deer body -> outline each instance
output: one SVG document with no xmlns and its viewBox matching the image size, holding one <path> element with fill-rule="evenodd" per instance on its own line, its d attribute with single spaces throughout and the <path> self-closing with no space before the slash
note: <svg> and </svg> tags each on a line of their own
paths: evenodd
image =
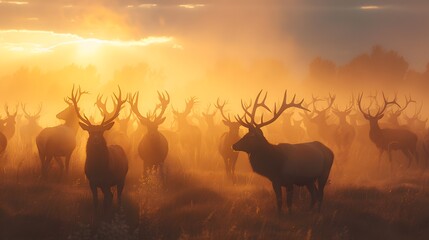
<svg viewBox="0 0 429 240">
<path fill-rule="evenodd" d="M 236 143 L 232 146 L 234 150 L 247 152 L 249 156 L 249 160 L 253 170 L 257 173 L 268 178 L 271 182 L 276 196 L 277 202 L 278 212 L 281 213 L 282 203 L 282 194 L 281 187 L 286 187 L 287 193 L 287 205 L 290 213 L 292 209 L 293 185 L 306 186 L 311 195 L 311 208 L 317 202 L 319 203 L 318 207 L 320 211 L 324 193 L 324 188 L 327 182 L 333 162 L 334 156 L 333 152 L 327 147 L 319 142 L 312 142 L 296 144 L 291 144 L 283 143 L 276 145 L 271 144 L 264 136 L 260 128 L 269 124 L 276 120 L 284 110 L 293 107 L 308 110 L 302 106 L 303 100 L 299 103 L 295 103 L 295 95 L 291 103 L 286 103 L 287 94 L 285 93 L 281 107 L 277 110 L 274 106 L 274 115 L 271 120 L 264 122 L 262 116 L 260 124 L 255 122 L 255 114 L 258 107 L 268 108 L 265 104 L 266 94 L 263 102 L 258 102 L 261 93 L 260 91 L 254 103 L 252 112 L 249 111 L 250 106 L 243 106 L 245 113 L 243 118 L 236 117 L 240 124 L 248 128 L 249 132 Z M 250 116 L 250 121 L 246 118 Z"/>
<path fill-rule="evenodd" d="M 1 154 L 5 151 L 7 146 L 7 141 L 8 143 L 6 136 L 2 133 L 0 131 L 0 154 Z"/>
<path fill-rule="evenodd" d="M 63 172 L 64 165 L 60 157 L 65 157 L 65 164 L 66 172 L 68 173 L 70 159 L 73 152 L 76 146 L 76 135 L 78 128 L 78 119 L 71 105 L 70 104 L 67 108 L 58 114 L 57 113 L 57 118 L 62 119 L 66 121 L 64 124 L 53 127 L 49 127 L 45 128 L 37 135 L 36 139 L 36 143 L 41 163 L 41 167 L 42 175 L 46 174 L 50 164 L 52 158 L 55 158 L 61 169 Z"/>
</svg>

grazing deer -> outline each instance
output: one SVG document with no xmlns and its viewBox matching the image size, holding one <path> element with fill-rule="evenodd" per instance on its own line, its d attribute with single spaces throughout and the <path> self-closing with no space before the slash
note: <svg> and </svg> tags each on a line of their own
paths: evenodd
<svg viewBox="0 0 429 240">
<path fill-rule="evenodd" d="M 355 136 L 355 129 L 352 125 L 348 123 L 346 118 L 347 118 L 353 109 L 354 103 L 352 99 L 350 106 L 347 106 L 344 111 L 339 110 L 337 106 L 336 105 L 333 109 L 333 113 L 338 117 L 338 124 L 335 130 L 335 136 L 336 134 L 335 141 L 337 146 L 340 151 L 340 152 L 344 152 L 348 153 L 349 150 L 354 140 Z"/>
<path fill-rule="evenodd" d="M 234 184 L 236 180 L 235 175 L 235 167 L 239 152 L 232 150 L 232 145 L 237 142 L 240 138 L 239 133 L 240 123 L 235 121 L 231 121 L 230 116 L 226 117 L 224 110 L 225 102 L 221 104 L 218 98 L 215 107 L 220 110 L 220 112 L 223 118 L 222 122 L 227 128 L 228 126 L 229 131 L 222 134 L 220 138 L 218 150 L 224 160 L 226 173 L 232 180 Z"/>
<path fill-rule="evenodd" d="M 55 158 L 60 167 L 62 173 L 64 169 L 64 165 L 60 157 L 65 157 L 65 163 L 66 173 L 68 173 L 70 160 L 72 154 L 76 146 L 76 136 L 79 126 L 78 121 L 79 121 L 75 111 L 73 103 L 66 98 L 64 100 L 69 106 L 55 116 L 58 118 L 65 121 L 65 123 L 57 126 L 44 128 L 36 137 L 36 143 L 41 163 L 41 168 L 42 176 L 45 176 L 50 165 L 52 158 Z M 78 101 L 82 95 L 88 93 L 82 91 L 79 87 L 76 97 Z"/>
<path fill-rule="evenodd" d="M 292 209 L 293 185 L 306 186 L 311 195 L 311 209 L 318 200 L 318 208 L 320 212 L 322 203 L 324 188 L 327 182 L 333 162 L 334 154 L 330 149 L 321 143 L 316 141 L 307 143 L 293 144 L 282 143 L 277 145 L 270 144 L 263 134 L 261 128 L 274 122 L 286 109 L 293 108 L 308 110 L 302 105 L 303 101 L 295 103 L 296 94 L 290 103 L 287 103 L 287 92 L 285 92 L 282 103 L 278 110 L 275 104 L 274 106 L 273 117 L 267 121 L 263 121 L 263 114 L 259 123 L 256 122 L 256 112 L 259 107 L 270 109 L 265 105 L 266 94 L 263 100 L 258 102 L 262 91 L 256 96 L 252 111 L 248 111 L 251 105 L 246 106 L 242 105 L 245 115 L 242 117 L 236 116 L 236 119 L 240 124 L 248 129 L 248 133 L 232 146 L 235 151 L 243 151 L 247 153 L 253 170 L 257 173 L 268 178 L 271 182 L 276 196 L 279 215 L 281 213 L 282 203 L 282 194 L 281 187 L 286 187 L 287 193 L 287 205 L 290 213 Z M 316 181 L 318 185 L 316 188 Z"/>
<path fill-rule="evenodd" d="M 15 132 L 16 118 L 18 110 L 18 107 L 19 105 L 16 106 L 16 110 L 15 113 L 11 114 L 10 115 L 9 109 L 7 103 L 5 106 L 5 111 L 7 115 L 6 119 L 4 119 L 2 124 L 0 124 L 0 132 L 2 132 L 6 137 L 9 140 L 14 136 Z"/>
<path fill-rule="evenodd" d="M 201 144 L 201 130 L 197 126 L 193 125 L 189 122 L 187 117 L 190 114 L 193 107 L 197 102 L 195 96 L 186 101 L 186 107 L 183 112 L 179 112 L 173 109 L 172 111 L 177 121 L 178 128 L 177 131 L 181 148 L 195 165 L 197 164 L 197 160 L 200 156 Z"/>
<path fill-rule="evenodd" d="M 401 150 L 408 159 L 408 166 L 409 168 L 414 158 L 418 164 L 418 155 L 416 147 L 417 141 L 417 135 L 406 129 L 400 129 L 380 128 L 378 121 L 383 118 L 384 114 L 386 110 L 389 105 L 396 105 L 400 107 L 396 100 L 396 96 L 393 101 L 388 101 L 383 92 L 383 99 L 384 101 L 383 106 L 380 107 L 375 115 L 371 115 L 369 107 L 366 113 L 362 108 L 361 104 L 363 93 L 358 97 L 357 101 L 359 109 L 362 114 L 369 122 L 370 126 L 369 135 L 370 139 L 376 146 L 379 150 L 379 165 L 380 167 L 381 158 L 384 151 L 388 151 L 390 165 L 392 170 L 392 150 Z"/>
<path fill-rule="evenodd" d="M 79 119 L 79 124 L 81 128 L 89 133 L 89 137 L 86 146 L 85 174 L 89 181 L 89 183 L 93 197 L 94 208 L 97 209 L 98 203 L 98 196 L 97 189 L 100 188 L 104 195 L 104 209 L 106 210 L 111 206 L 113 195 L 111 191 L 111 187 L 117 186 L 117 195 L 119 206 L 121 203 L 121 195 L 123 190 L 128 169 L 128 160 L 124 150 L 120 145 L 107 145 L 106 141 L 103 135 L 105 131 L 111 130 L 115 122 L 114 121 L 119 115 L 121 109 L 126 100 L 122 100 L 121 91 L 119 87 L 119 94 L 114 96 L 116 101 L 115 108 L 111 116 L 106 119 L 105 115 L 100 125 L 94 125 L 85 115 L 81 116 L 78 104 L 81 94 L 80 88 L 75 94 L 73 87 L 71 95 L 69 98 L 76 114 Z"/>
<path fill-rule="evenodd" d="M 25 148 L 33 148 L 32 144 L 34 144 L 34 140 L 35 140 L 37 135 L 41 132 L 43 128 L 39 125 L 38 121 L 40 117 L 40 114 L 42 110 L 42 106 L 40 103 L 38 110 L 38 111 L 33 114 L 30 114 L 27 112 L 25 104 L 21 104 L 21 107 L 23 111 L 24 115 L 27 120 L 27 124 L 22 126 L 20 130 L 21 139 L 23 143 Z"/>
<path fill-rule="evenodd" d="M 169 93 L 168 95 L 167 91 L 165 95 L 158 92 L 158 97 L 160 102 L 154 111 L 152 116 L 149 112 L 146 117 L 142 116 L 139 111 L 138 105 L 139 97 L 139 93 L 137 92 L 129 99 L 131 106 L 132 110 L 140 121 L 141 124 L 147 128 L 146 134 L 142 137 L 138 146 L 138 152 L 140 157 L 143 161 L 144 165 L 144 169 L 143 173 L 145 178 L 151 170 L 156 170 L 160 175 L 163 182 L 164 180 L 164 174 L 163 165 L 168 153 L 169 148 L 167 139 L 158 129 L 159 125 L 161 125 L 166 119 L 163 115 L 170 101 Z M 160 111 L 157 115 L 157 111 L 160 107 Z"/>
</svg>

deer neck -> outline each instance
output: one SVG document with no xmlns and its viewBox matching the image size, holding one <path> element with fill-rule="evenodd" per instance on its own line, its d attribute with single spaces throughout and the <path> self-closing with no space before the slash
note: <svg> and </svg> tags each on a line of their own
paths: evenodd
<svg viewBox="0 0 429 240">
<path fill-rule="evenodd" d="M 85 165 L 88 167 L 93 168 L 100 169 L 100 170 L 107 167 L 109 162 L 108 161 L 108 155 L 109 157 L 108 149 L 107 145 L 105 141 L 102 143 L 95 143 L 89 139 L 88 140 L 86 150 L 87 158 L 86 156 L 86 161 Z"/>
<path fill-rule="evenodd" d="M 371 140 L 372 139 L 377 138 L 381 133 L 381 129 L 379 125 L 377 120 L 373 120 L 375 121 L 370 121 L 370 132 L 369 132 Z"/>
<path fill-rule="evenodd" d="M 261 142 L 260 146 L 248 153 L 251 166 L 253 170 L 257 173 L 270 179 L 276 178 L 275 170 L 280 169 L 278 158 L 278 153 L 277 149 L 275 145 L 271 144 L 265 139 L 265 141 Z"/>
</svg>

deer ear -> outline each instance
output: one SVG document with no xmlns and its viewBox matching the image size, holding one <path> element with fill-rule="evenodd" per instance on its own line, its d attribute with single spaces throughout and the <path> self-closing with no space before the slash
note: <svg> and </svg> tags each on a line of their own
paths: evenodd
<svg viewBox="0 0 429 240">
<path fill-rule="evenodd" d="M 111 122 L 109 123 L 102 128 L 105 130 L 110 130 L 113 126 L 115 122 Z"/>
<path fill-rule="evenodd" d="M 87 131 L 89 131 L 89 126 L 81 122 L 79 122 L 80 127 L 84 130 Z"/>
</svg>

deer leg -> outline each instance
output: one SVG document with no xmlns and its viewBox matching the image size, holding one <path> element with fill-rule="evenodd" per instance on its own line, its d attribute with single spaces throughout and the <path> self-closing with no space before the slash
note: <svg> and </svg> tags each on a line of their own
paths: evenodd
<svg viewBox="0 0 429 240">
<path fill-rule="evenodd" d="M 68 174 L 69 170 L 69 165 L 71 157 L 71 154 L 67 154 L 69 155 L 66 155 L 65 160 L 65 166 L 66 174 Z"/>
<path fill-rule="evenodd" d="M 292 208 L 293 192 L 293 185 L 288 185 L 287 187 L 286 185 L 287 197 L 287 206 L 290 214 L 291 212 L 292 214 Z"/>
<path fill-rule="evenodd" d="M 315 188 L 315 184 L 316 183 L 312 182 L 306 185 L 306 186 L 311 196 L 310 210 L 311 209 L 313 209 L 316 202 L 317 195 L 316 186 Z"/>
<path fill-rule="evenodd" d="M 61 171 L 61 175 L 63 174 L 64 170 L 64 165 L 62 160 L 61 157 L 55 157 L 55 159 L 59 166 Z"/>
<path fill-rule="evenodd" d="M 232 158 L 231 161 L 231 170 L 233 179 L 233 183 L 237 182 L 236 181 L 235 168 L 235 167 L 237 160 L 236 156 L 235 158 Z"/>
<path fill-rule="evenodd" d="M 390 167 L 390 172 L 393 173 L 393 168 L 392 155 L 392 151 L 391 144 L 389 144 L 388 148 L 388 152 Z"/>
<path fill-rule="evenodd" d="M 124 181 L 121 181 L 117 186 L 117 193 L 118 205 L 121 206 L 122 204 L 122 193 L 124 186 Z"/>
<path fill-rule="evenodd" d="M 400 150 L 402 151 L 402 153 L 406 156 L 408 160 L 408 164 L 407 168 L 410 168 L 411 164 L 413 160 L 413 155 L 409 149 L 405 148 L 404 148 Z"/>
<path fill-rule="evenodd" d="M 278 212 L 279 215 L 281 215 L 282 203 L 282 196 L 281 185 L 277 183 L 273 182 L 272 183 L 273 189 L 275 193 L 276 197 Z"/>
<path fill-rule="evenodd" d="M 111 191 L 110 187 L 107 187 L 105 186 L 101 188 L 104 195 L 104 200 L 103 204 L 104 210 L 108 210 L 110 207 L 112 203 L 113 195 Z"/>
<path fill-rule="evenodd" d="M 380 148 L 379 152 L 378 161 L 378 171 L 380 168 L 381 163 L 383 152 L 384 154 L 384 149 Z"/>
<path fill-rule="evenodd" d="M 98 194 L 96 185 L 94 183 L 90 182 L 90 188 L 93 196 L 93 200 L 94 210 L 96 210 L 98 206 Z"/>
</svg>

